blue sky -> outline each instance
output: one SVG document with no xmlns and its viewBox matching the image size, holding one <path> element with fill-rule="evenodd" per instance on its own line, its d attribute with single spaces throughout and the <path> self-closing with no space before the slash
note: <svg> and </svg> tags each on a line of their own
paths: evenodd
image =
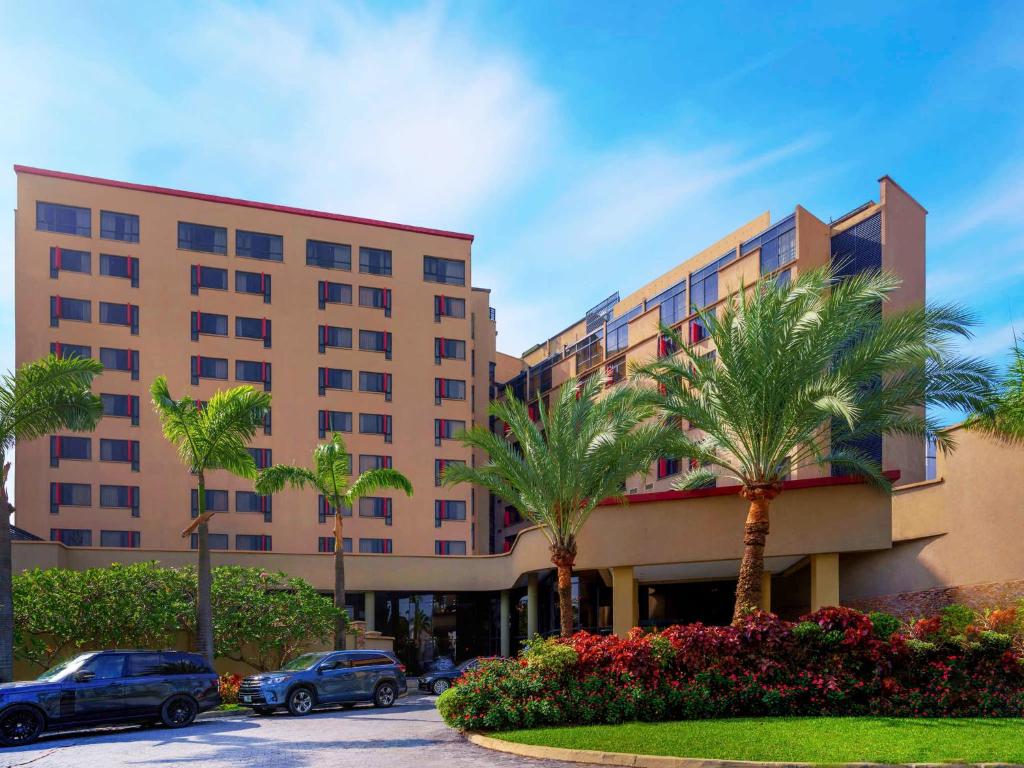
<svg viewBox="0 0 1024 768">
<path fill-rule="evenodd" d="M 984 321 L 972 350 L 999 358 L 1024 318 L 1024 7 L 1019 2 L 875 3 L 612 3 L 484 2 L 444 4 L 216 3 L 170 4 L 3 3 L 0 7 L 0 173 L 0 207 L 15 207 L 15 162 L 76 172 L 474 232 L 474 284 L 491 287 L 499 321 L 499 349 L 515 354 L 571 322 L 614 289 L 626 294 L 767 208 L 778 218 L 800 203 L 826 221 L 877 195 L 877 178 L 887 172 L 929 209 L 929 298 L 971 305 Z M 13 228 L 10 214 L 0 219 L 0 369 L 13 364 Z"/>
</svg>

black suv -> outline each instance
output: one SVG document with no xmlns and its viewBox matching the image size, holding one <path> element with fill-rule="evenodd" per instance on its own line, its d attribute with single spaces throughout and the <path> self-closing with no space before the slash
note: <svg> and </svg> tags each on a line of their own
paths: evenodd
<svg viewBox="0 0 1024 768">
<path fill-rule="evenodd" d="M 206 661 L 197 654 L 169 651 L 133 651 L 114 650 L 84 653 L 54 667 L 33 681 L 0 684 L 0 745 L 21 746 L 34 742 L 43 731 L 80 727 L 139 722 L 161 722 L 172 729 L 189 725 L 198 713 L 221 704 L 217 675 Z"/>
</svg>

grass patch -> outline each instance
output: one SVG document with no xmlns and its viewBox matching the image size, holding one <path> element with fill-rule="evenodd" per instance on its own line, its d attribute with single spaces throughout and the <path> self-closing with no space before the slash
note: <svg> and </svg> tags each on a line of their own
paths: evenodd
<svg viewBox="0 0 1024 768">
<path fill-rule="evenodd" d="M 1024 763 L 1024 721 L 1011 719 L 920 719 L 861 717 L 842 718 L 810 717 L 806 718 L 746 718 L 530 729 L 491 734 L 499 739 L 526 744 L 578 749 L 711 759 L 831 763 L 846 762 L 908 763 L 913 762 L 1001 762 Z"/>
<path fill-rule="evenodd" d="M 236 703 L 223 703 L 214 708 L 214 711 L 240 711 L 245 709 Z"/>
</svg>

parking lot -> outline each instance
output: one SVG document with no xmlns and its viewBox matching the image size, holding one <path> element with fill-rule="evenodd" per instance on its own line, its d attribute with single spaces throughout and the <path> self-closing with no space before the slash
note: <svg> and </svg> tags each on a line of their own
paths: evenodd
<svg viewBox="0 0 1024 768">
<path fill-rule="evenodd" d="M 435 709 L 434 698 L 413 693 L 390 709 L 359 707 L 348 711 L 328 710 L 297 718 L 280 713 L 266 718 L 244 715 L 198 721 L 186 729 L 170 730 L 158 726 L 114 728 L 64 734 L 48 734 L 29 747 L 0 751 L 0 767 L 46 768 L 114 768 L 122 766 L 202 766 L 206 768 L 295 768 L 301 766 L 358 766 L 362 768 L 460 768 L 464 766 L 532 766 L 536 768 L 553 768 L 567 764 L 523 759 L 491 752 L 469 744 L 442 723 Z"/>
</svg>

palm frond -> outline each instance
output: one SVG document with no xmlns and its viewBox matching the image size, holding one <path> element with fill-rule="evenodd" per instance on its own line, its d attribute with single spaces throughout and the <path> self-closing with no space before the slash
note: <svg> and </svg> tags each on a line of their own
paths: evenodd
<svg viewBox="0 0 1024 768">
<path fill-rule="evenodd" d="M 305 468 L 286 465 L 274 465 L 259 472 L 254 484 L 254 490 L 260 495 L 270 495 L 280 492 L 287 487 L 302 489 L 308 486 L 315 489 L 320 493 L 324 493 L 324 489 L 320 487 L 317 475 L 312 471 Z"/>
<path fill-rule="evenodd" d="M 413 487 L 411 483 L 403 474 L 392 468 L 378 468 L 361 473 L 349 487 L 346 497 L 348 506 L 353 507 L 356 500 L 373 495 L 382 490 L 389 489 L 404 491 L 408 497 L 413 495 Z"/>
</svg>

